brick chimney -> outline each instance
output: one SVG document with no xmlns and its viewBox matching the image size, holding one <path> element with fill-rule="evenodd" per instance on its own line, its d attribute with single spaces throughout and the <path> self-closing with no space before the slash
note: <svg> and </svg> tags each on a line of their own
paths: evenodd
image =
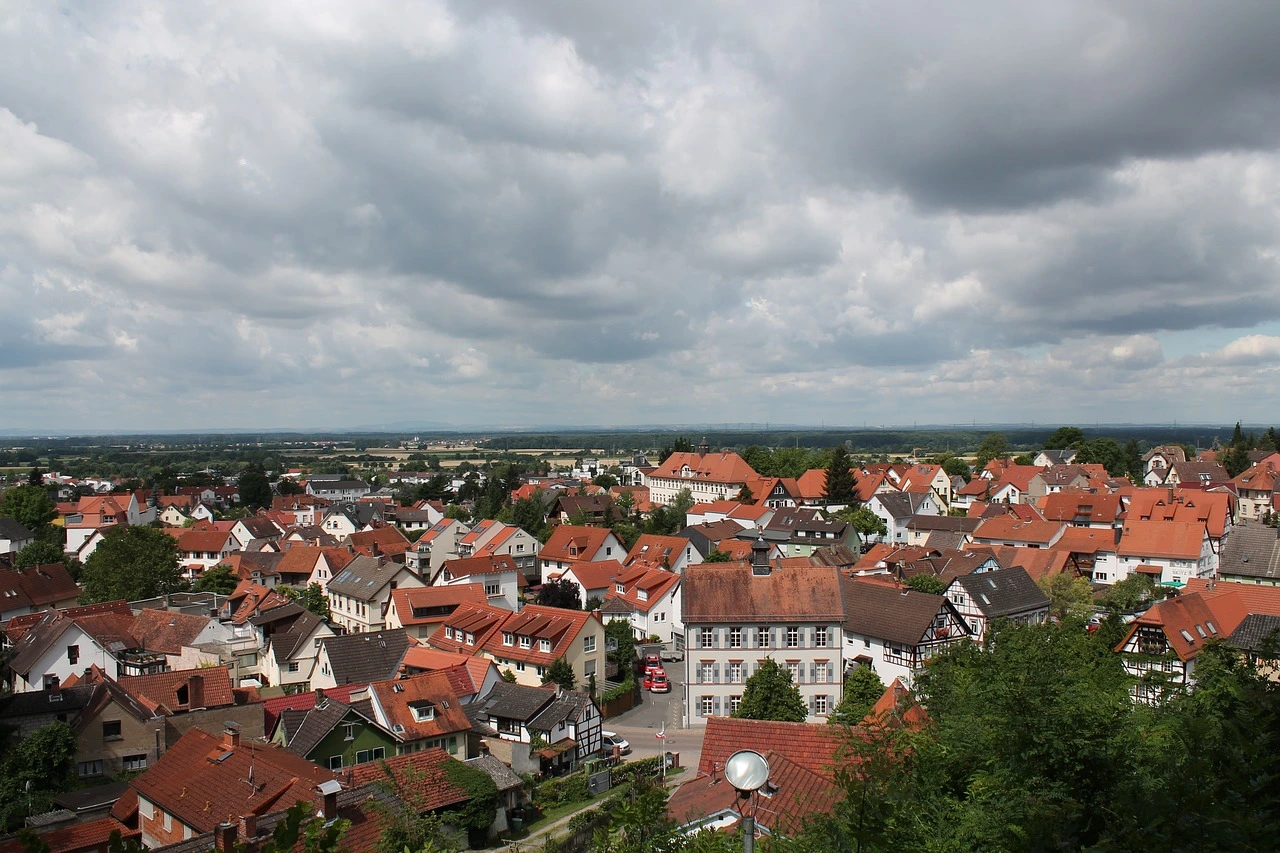
<svg viewBox="0 0 1280 853">
<path fill-rule="evenodd" d="M 239 747 L 240 743 L 240 725 L 233 721 L 225 721 L 224 726 L 223 745 L 225 749 L 234 749 Z"/>
<path fill-rule="evenodd" d="M 341 783 L 336 780 L 329 780 L 316 786 L 315 790 L 322 795 L 322 809 L 320 815 L 328 823 L 338 818 L 338 794 L 342 789 Z"/>
<path fill-rule="evenodd" d="M 239 833 L 246 843 L 252 842 L 257 835 L 257 815 L 251 813 L 241 816 L 239 822 Z"/>
<path fill-rule="evenodd" d="M 223 822 L 214 827 L 214 849 L 222 853 L 235 853 L 237 838 L 237 825 L 230 822 Z"/>
</svg>

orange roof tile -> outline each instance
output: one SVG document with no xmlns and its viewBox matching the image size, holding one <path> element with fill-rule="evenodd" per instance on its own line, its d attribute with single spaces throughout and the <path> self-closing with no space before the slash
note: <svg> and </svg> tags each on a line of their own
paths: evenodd
<svg viewBox="0 0 1280 853">
<path fill-rule="evenodd" d="M 1200 557 L 1205 533 L 1205 525 L 1199 522 L 1158 521 L 1126 520 L 1116 552 L 1122 556 L 1151 558 L 1159 557 L 1197 561 Z"/>
<path fill-rule="evenodd" d="M 683 479 L 717 483 L 734 484 L 744 483 L 760 476 L 736 453 L 731 452 L 709 453 L 705 455 L 681 452 L 674 453 L 649 475 L 653 478 Z M 682 470 L 687 467 L 690 472 L 690 476 L 682 476 Z"/>
<path fill-rule="evenodd" d="M 397 616 L 402 626 L 439 624 L 446 620 L 454 608 L 466 602 L 484 604 L 488 601 L 481 583 L 466 583 L 446 586 L 399 588 L 391 593 Z"/>
<path fill-rule="evenodd" d="M 555 526 L 551 535 L 539 553 L 539 559 L 547 559 L 565 562 L 590 562 L 612 534 L 609 528 L 568 525 Z"/>
</svg>

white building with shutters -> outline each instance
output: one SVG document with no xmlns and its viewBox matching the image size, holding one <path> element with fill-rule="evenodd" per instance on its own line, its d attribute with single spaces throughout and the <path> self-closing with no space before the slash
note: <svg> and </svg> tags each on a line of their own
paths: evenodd
<svg viewBox="0 0 1280 853">
<path fill-rule="evenodd" d="M 824 721 L 841 699 L 844 666 L 842 656 L 842 609 L 839 574 L 836 568 L 810 565 L 807 558 L 768 560 L 768 545 L 757 538 L 751 562 L 704 563 L 689 567 L 683 575 L 685 636 L 685 712 L 689 726 L 704 726 L 708 717 L 728 715 L 737 710 L 747 680 L 769 656 L 790 671 L 809 710 L 809 721 Z"/>
</svg>

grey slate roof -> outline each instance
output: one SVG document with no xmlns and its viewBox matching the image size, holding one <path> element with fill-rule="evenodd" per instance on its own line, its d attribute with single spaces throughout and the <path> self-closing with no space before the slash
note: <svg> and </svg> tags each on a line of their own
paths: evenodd
<svg viewBox="0 0 1280 853">
<path fill-rule="evenodd" d="M 847 577 L 841 579 L 841 592 L 844 603 L 844 627 L 849 632 L 914 647 L 922 641 L 925 631 L 941 609 L 953 607 L 943 596 L 929 594 L 906 588 L 899 589 L 875 582 L 858 581 Z"/>
<path fill-rule="evenodd" d="M 13 518 L 0 518 L 0 538 L 7 539 L 13 541 L 19 541 L 33 538 L 33 534 L 22 524 Z"/>
<path fill-rule="evenodd" d="M 523 783 L 520 777 L 501 761 L 492 755 L 487 754 L 471 759 L 467 759 L 464 763 L 487 774 L 494 782 L 500 792 L 512 790 L 520 787 Z"/>
<path fill-rule="evenodd" d="M 503 682 L 494 685 L 481 703 L 483 711 L 486 715 L 521 721 L 528 721 L 534 718 L 546 705 L 554 700 L 556 695 L 554 688 L 536 687 Z"/>
<path fill-rule="evenodd" d="M 954 582 L 962 587 L 982 613 L 990 619 L 1022 613 L 1048 607 L 1051 601 L 1022 567 L 1014 567 L 960 576 Z"/>
<path fill-rule="evenodd" d="M 1052 464 L 1069 464 L 1075 459 L 1077 452 L 1073 449 L 1058 449 L 1050 450 L 1046 449 L 1041 451 Z"/>
<path fill-rule="evenodd" d="M 322 638 L 321 642 L 328 655 L 331 672 L 337 684 L 362 684 L 394 678 L 409 646 L 409 639 L 405 629 L 399 628 L 370 633 L 346 635 Z"/>
<path fill-rule="evenodd" d="M 1242 519 L 1225 539 L 1219 567 L 1219 575 L 1259 578 L 1280 578 L 1280 529 L 1268 527 L 1256 521 Z"/>
<path fill-rule="evenodd" d="M 551 732 L 561 722 L 571 721 L 575 722 L 580 719 L 585 708 L 591 700 L 586 694 L 570 691 L 566 691 L 553 702 L 537 714 L 535 718 L 527 723 L 531 730 Z"/>
<path fill-rule="evenodd" d="M 1273 653 L 1280 650 L 1280 616 L 1254 613 L 1246 616 L 1226 641 L 1235 647 L 1252 652 L 1267 651 Z"/>
<path fill-rule="evenodd" d="M 344 719 L 350 714 L 354 714 L 369 724 L 376 726 L 371 701 L 365 700 L 350 704 L 326 697 L 314 707 L 306 711 L 304 717 L 288 740 L 286 748 L 291 752 L 304 758 Z M 289 735 L 287 727 L 285 735 Z"/>
<path fill-rule="evenodd" d="M 915 516 L 917 510 L 929 496 L 921 494 L 892 492 L 878 494 L 874 496 L 894 520 Z"/>
<path fill-rule="evenodd" d="M 94 694 L 94 685 L 75 685 L 56 691 L 41 690 L 13 694 L 0 700 L 0 721 L 47 714 L 68 713 L 80 710 L 88 705 Z M 59 697 L 57 701 L 51 702 L 49 698 L 54 695 Z"/>
<path fill-rule="evenodd" d="M 273 655 L 278 663 L 284 663 L 294 654 L 300 644 L 306 640 L 316 628 L 323 624 L 323 620 L 318 616 L 305 609 L 293 623 L 287 631 L 275 633 L 269 639 Z"/>
<path fill-rule="evenodd" d="M 380 590 L 405 568 L 404 564 L 360 554 L 354 559 L 333 579 L 327 585 L 327 591 L 364 601 L 372 600 Z"/>
</svg>

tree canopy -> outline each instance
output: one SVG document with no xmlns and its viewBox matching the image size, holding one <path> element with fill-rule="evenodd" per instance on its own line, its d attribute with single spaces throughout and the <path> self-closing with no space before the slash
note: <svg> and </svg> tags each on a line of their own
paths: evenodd
<svg viewBox="0 0 1280 853">
<path fill-rule="evenodd" d="M 541 680 L 543 685 L 553 683 L 567 690 L 573 690 L 576 684 L 576 677 L 572 665 L 562 656 L 554 661 L 547 669 Z"/>
<path fill-rule="evenodd" d="M 581 610 L 583 605 L 582 601 L 581 588 L 571 580 L 566 578 L 550 580 L 543 584 L 537 598 L 537 603 L 543 606 L 556 607 L 568 609 Z"/>
<path fill-rule="evenodd" d="M 192 590 L 198 592 L 211 592 L 221 595 L 228 595 L 235 590 L 239 580 L 236 574 L 227 565 L 216 565 L 202 573 L 192 584 Z"/>
<path fill-rule="evenodd" d="M 57 517 L 57 506 L 42 486 L 24 485 L 7 489 L 0 493 L 0 517 L 13 518 L 37 536 Z"/>
<path fill-rule="evenodd" d="M 176 538 L 157 528 L 121 525 L 107 528 L 102 540 L 85 562 L 81 577 L 82 592 L 81 603 L 92 603 L 122 599 L 128 601 L 149 598 L 186 589 L 187 583 L 179 570 Z"/>
<path fill-rule="evenodd" d="M 936 575 L 922 573 L 911 576 L 905 581 L 905 585 L 917 591 L 935 595 L 942 595 L 946 588 L 946 583 Z"/>
<path fill-rule="evenodd" d="M 856 491 L 856 480 L 852 470 L 852 462 L 847 451 L 843 445 L 837 445 L 832 451 L 831 458 L 826 474 L 824 486 L 824 504 L 834 504 L 853 505 L 857 502 Z"/>
<path fill-rule="evenodd" d="M 855 668 L 845 677 L 843 695 L 829 718 L 829 722 L 855 725 L 863 719 L 885 692 L 886 687 L 880 677 L 870 665 L 863 665 Z"/>
<path fill-rule="evenodd" d="M 746 719 L 803 722 L 807 716 L 807 706 L 789 671 L 770 657 L 766 657 L 759 665 L 758 669 L 746 680 L 739 709 L 731 716 Z"/>
<path fill-rule="evenodd" d="M 52 798 L 71 787 L 75 779 L 75 763 L 78 745 L 75 733 L 66 722 L 54 722 L 33 732 L 15 744 L 8 744 L 0 765 L 0 830 L 11 829 L 21 826 L 30 802 L 32 815 L 53 809 Z"/>
<path fill-rule="evenodd" d="M 992 459 L 1003 459 L 1008 457 L 1008 448 L 1006 438 L 1001 433 L 989 433 L 977 447 L 975 463 L 977 468 L 980 472 Z"/>
<path fill-rule="evenodd" d="M 238 491 L 241 505 L 253 511 L 271 507 L 272 501 L 272 491 L 268 477 L 260 465 L 254 465 L 245 470 L 241 475 L 238 482 Z"/>
</svg>

